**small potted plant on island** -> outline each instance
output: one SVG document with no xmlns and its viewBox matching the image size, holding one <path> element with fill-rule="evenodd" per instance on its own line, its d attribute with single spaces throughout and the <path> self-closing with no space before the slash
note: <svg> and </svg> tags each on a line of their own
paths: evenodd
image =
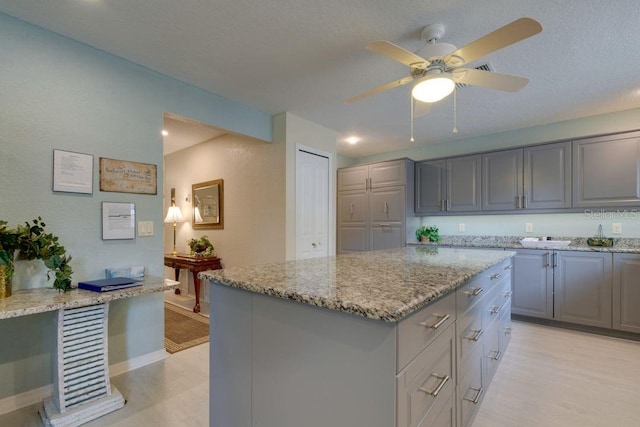
<svg viewBox="0 0 640 427">
<path fill-rule="evenodd" d="M 207 236 L 203 236 L 198 239 L 194 238 L 191 239 L 187 242 L 190 248 L 190 254 L 195 257 L 210 257 L 214 256 L 214 247 Z"/>
<path fill-rule="evenodd" d="M 6 221 L 0 221 L 0 298 L 10 297 L 13 289 L 11 280 L 15 271 L 15 256 L 19 260 L 26 260 L 41 259 L 48 269 L 47 278 L 54 277 L 53 288 L 64 291 L 71 290 L 71 276 L 73 272 L 70 265 L 71 257 L 66 255 L 65 248 L 59 244 L 58 237 L 45 232 L 45 224 L 40 217 L 14 229 L 8 229 Z"/>
<path fill-rule="evenodd" d="M 430 226 L 424 225 L 419 227 L 416 231 L 416 237 L 419 242 L 428 242 L 437 243 L 441 241 L 441 237 L 439 235 L 439 229 L 435 226 Z"/>
</svg>

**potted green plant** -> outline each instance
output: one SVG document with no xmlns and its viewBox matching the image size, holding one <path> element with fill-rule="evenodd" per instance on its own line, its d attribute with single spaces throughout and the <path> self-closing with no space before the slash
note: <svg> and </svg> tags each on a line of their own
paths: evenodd
<svg viewBox="0 0 640 427">
<path fill-rule="evenodd" d="M 54 277 L 53 288 L 67 292 L 71 288 L 71 276 L 73 272 L 70 265 L 71 257 L 66 255 L 65 247 L 60 245 L 58 237 L 45 231 L 46 225 L 40 217 L 13 229 L 7 228 L 7 221 L 0 221 L 0 280 L 2 280 L 4 270 L 5 296 L 11 296 L 11 279 L 15 270 L 14 259 L 24 260 L 42 259 L 48 269 L 47 278 Z"/>
<path fill-rule="evenodd" d="M 190 255 L 198 257 L 210 257 L 214 255 L 214 247 L 207 236 L 203 236 L 198 239 L 194 238 L 191 239 L 187 242 L 190 248 Z"/>
<path fill-rule="evenodd" d="M 432 242 L 437 243 L 441 241 L 441 237 L 439 235 L 439 229 L 435 226 L 430 226 L 425 225 L 418 227 L 415 234 L 418 241 L 423 242 Z"/>
</svg>

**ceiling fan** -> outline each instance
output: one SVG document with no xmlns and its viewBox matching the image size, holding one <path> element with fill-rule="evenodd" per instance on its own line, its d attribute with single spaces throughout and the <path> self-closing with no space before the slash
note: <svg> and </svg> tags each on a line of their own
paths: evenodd
<svg viewBox="0 0 640 427">
<path fill-rule="evenodd" d="M 542 24 L 531 18 L 525 17 L 516 20 L 458 49 L 449 43 L 436 43 L 444 35 L 445 27 L 441 24 L 432 24 L 425 27 L 422 32 L 422 39 L 428 43 L 416 54 L 387 41 L 377 41 L 367 45 L 366 49 L 388 57 L 409 67 L 410 75 L 401 79 L 393 81 L 346 100 L 345 103 L 349 104 L 378 93 L 413 82 L 412 97 L 418 101 L 429 102 L 436 102 L 448 96 L 454 89 L 456 83 L 489 88 L 505 91 L 514 92 L 524 87 L 529 82 L 528 78 L 472 68 L 460 68 L 486 55 L 532 36 L 542 31 Z"/>
</svg>

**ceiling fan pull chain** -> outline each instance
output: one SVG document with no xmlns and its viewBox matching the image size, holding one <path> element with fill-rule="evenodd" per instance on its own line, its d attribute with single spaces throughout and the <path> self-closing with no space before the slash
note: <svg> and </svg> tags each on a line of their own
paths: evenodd
<svg viewBox="0 0 640 427">
<path fill-rule="evenodd" d="M 452 131 L 454 134 L 458 132 L 457 127 L 457 89 L 458 88 L 454 89 L 453 103 L 454 105 L 454 126 Z"/>
<path fill-rule="evenodd" d="M 410 127 L 411 131 L 410 142 L 413 143 L 414 141 L 414 105 L 415 101 L 412 95 L 410 93 Z"/>
</svg>

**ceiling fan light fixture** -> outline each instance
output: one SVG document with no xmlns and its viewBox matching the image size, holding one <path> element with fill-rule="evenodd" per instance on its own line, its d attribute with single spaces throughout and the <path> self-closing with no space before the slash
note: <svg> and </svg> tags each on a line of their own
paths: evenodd
<svg viewBox="0 0 640 427">
<path fill-rule="evenodd" d="M 453 92 L 455 84 L 449 73 L 442 73 L 440 74 L 434 74 L 433 76 L 429 76 L 414 86 L 412 90 L 412 95 L 416 100 L 429 103 L 438 102 Z"/>
</svg>

